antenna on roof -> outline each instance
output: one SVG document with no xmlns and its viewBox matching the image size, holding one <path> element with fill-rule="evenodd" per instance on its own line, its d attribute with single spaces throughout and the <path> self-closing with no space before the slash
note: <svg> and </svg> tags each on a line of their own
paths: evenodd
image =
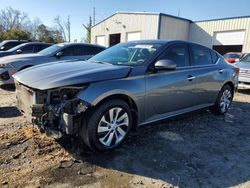
<svg viewBox="0 0 250 188">
<path fill-rule="evenodd" d="M 178 10 L 178 17 L 180 17 L 180 7 Z"/>
</svg>

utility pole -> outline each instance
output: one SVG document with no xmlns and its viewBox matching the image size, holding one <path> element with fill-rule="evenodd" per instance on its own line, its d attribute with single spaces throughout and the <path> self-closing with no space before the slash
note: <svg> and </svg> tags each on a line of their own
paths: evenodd
<svg viewBox="0 0 250 188">
<path fill-rule="evenodd" d="M 68 15 L 67 19 L 67 23 L 66 26 L 68 33 L 68 39 L 70 43 L 71 41 L 71 25 L 70 18 Z"/>
<path fill-rule="evenodd" d="M 96 14 L 95 7 L 93 7 L 93 25 L 95 25 L 95 20 L 96 22 L 95 18 L 96 20 Z"/>
<path fill-rule="evenodd" d="M 180 7 L 178 10 L 178 18 L 180 15 Z"/>
</svg>

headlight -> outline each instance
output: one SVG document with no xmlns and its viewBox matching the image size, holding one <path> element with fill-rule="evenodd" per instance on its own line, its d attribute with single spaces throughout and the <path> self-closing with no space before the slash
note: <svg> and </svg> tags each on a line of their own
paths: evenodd
<svg viewBox="0 0 250 188">
<path fill-rule="evenodd" d="M 0 64 L 1 69 L 2 68 L 7 66 L 7 64 Z"/>
<path fill-rule="evenodd" d="M 0 68 L 9 68 L 14 67 L 10 65 L 12 64 L 7 63 L 9 64 L 3 64 L 5 63 L 1 64 L 0 63 Z"/>
<path fill-rule="evenodd" d="M 62 101 L 69 100 L 76 98 L 79 93 L 80 92 L 84 90 L 87 86 L 82 86 L 84 87 L 63 87 L 55 90 L 49 91 L 50 101 L 50 102 L 55 103 L 61 103 Z"/>
</svg>

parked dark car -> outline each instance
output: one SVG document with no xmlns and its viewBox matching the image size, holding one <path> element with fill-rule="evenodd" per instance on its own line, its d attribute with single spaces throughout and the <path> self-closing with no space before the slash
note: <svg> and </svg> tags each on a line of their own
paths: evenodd
<svg viewBox="0 0 250 188">
<path fill-rule="evenodd" d="M 21 44 L 6 51 L 0 51 L 0 58 L 3 57 L 11 55 L 19 54 L 23 54 L 36 53 L 52 45 L 53 44 L 48 43 L 38 42 L 31 42 L 27 43 Z"/>
<path fill-rule="evenodd" d="M 29 42 L 28 40 L 4 40 L 6 41 L 2 41 L 0 44 L 0 51 L 6 51 L 18 45 Z"/>
<path fill-rule="evenodd" d="M 214 51 L 201 45 L 180 41 L 171 41 L 153 40 L 151 41 L 137 41 L 119 44 L 102 52 L 85 62 L 79 62 L 51 63 L 29 68 L 14 75 L 16 81 L 18 108 L 34 121 L 39 127 L 48 131 L 59 131 L 63 133 L 80 136 L 88 146 L 96 150 L 109 150 L 117 147 L 124 141 L 131 130 L 140 126 L 185 113 L 209 107 L 214 114 L 223 114 L 227 112 L 231 104 L 238 81 L 238 68 L 225 62 L 224 58 Z"/>
<path fill-rule="evenodd" d="M 106 48 L 96 45 L 81 43 L 63 43 L 61 44 L 56 44 L 49 47 L 35 54 L 22 54 L 9 56 L 0 58 L 0 85 L 13 84 L 15 83 L 12 77 L 13 74 L 19 71 L 35 65 L 38 65 L 51 62 L 59 62 L 72 60 L 73 61 L 85 60 L 102 51 Z"/>
</svg>

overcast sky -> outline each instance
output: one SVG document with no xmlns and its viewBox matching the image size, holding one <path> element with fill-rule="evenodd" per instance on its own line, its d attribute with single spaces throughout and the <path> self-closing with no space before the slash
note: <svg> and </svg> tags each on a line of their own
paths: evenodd
<svg viewBox="0 0 250 188">
<path fill-rule="evenodd" d="M 180 9 L 180 16 L 194 21 L 208 19 L 238 16 L 250 16 L 250 0 L 208 0 L 204 1 L 200 0 L 0 0 L 0 10 L 10 6 L 15 9 L 18 9 L 27 13 L 31 19 L 36 17 L 40 18 L 43 23 L 50 26 L 52 25 L 52 21 L 55 16 L 59 15 L 66 20 L 68 14 L 71 18 L 72 26 L 72 40 L 76 39 L 80 40 L 86 35 L 82 25 L 87 23 L 90 15 L 93 15 L 93 7 L 96 7 L 96 22 L 98 22 L 118 11 L 133 11 L 140 12 L 144 11 L 151 12 L 160 12 L 170 14 L 177 16 Z"/>
</svg>

